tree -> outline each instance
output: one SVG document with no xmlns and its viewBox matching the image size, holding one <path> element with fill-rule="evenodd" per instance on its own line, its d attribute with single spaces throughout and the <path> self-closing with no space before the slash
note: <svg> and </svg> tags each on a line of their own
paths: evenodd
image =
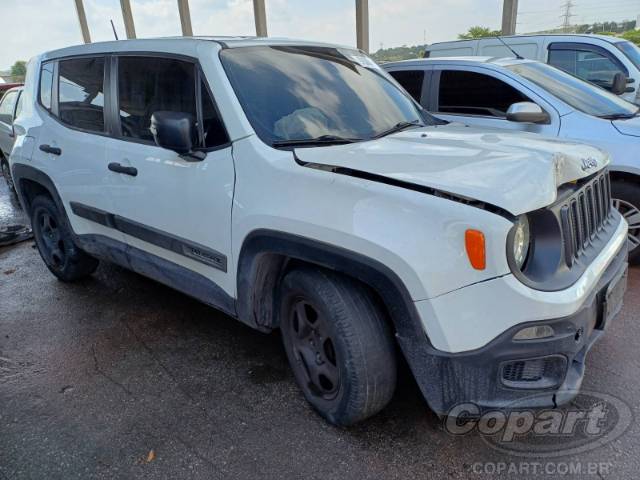
<svg viewBox="0 0 640 480">
<path fill-rule="evenodd" d="M 640 46 L 640 30 L 630 30 L 623 33 L 622 33 L 621 37 L 629 41 L 634 43 L 639 46 Z"/>
<path fill-rule="evenodd" d="M 24 61 L 16 61 L 12 67 L 11 68 L 11 75 L 15 80 L 20 81 L 24 81 L 24 80 L 26 73 L 26 62 Z"/>
<path fill-rule="evenodd" d="M 463 40 L 470 39 L 489 37 L 494 37 L 502 35 L 501 31 L 497 30 L 492 30 L 487 27 L 477 26 L 473 26 L 465 33 L 458 35 L 458 38 Z"/>
</svg>

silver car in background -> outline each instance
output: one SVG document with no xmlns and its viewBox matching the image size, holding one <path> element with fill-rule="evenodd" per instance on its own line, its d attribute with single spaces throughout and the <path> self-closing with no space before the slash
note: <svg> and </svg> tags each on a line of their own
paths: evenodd
<svg viewBox="0 0 640 480">
<path fill-rule="evenodd" d="M 5 179 L 10 188 L 15 192 L 15 189 L 10 172 L 8 160 L 14 143 L 15 138 L 13 124 L 15 119 L 20 111 L 22 102 L 21 102 L 23 87 L 16 87 L 7 91 L 0 100 L 0 168 Z"/>
<path fill-rule="evenodd" d="M 596 86 L 546 64 L 531 60 L 483 57 L 452 57 L 448 58 L 418 59 L 384 64 L 384 68 L 427 110 L 444 120 L 486 128 L 491 127 L 525 131 L 588 143 L 607 151 L 612 155 L 611 174 L 614 203 L 629 222 L 630 261 L 640 263 L 640 107 Z"/>
</svg>

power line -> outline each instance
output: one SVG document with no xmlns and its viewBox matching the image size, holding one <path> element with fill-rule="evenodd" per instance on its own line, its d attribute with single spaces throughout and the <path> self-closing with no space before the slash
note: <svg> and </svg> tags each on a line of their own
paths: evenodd
<svg viewBox="0 0 640 480">
<path fill-rule="evenodd" d="M 571 0 L 567 0 L 565 4 L 561 6 L 564 8 L 564 12 L 560 17 L 564 19 L 562 26 L 564 32 L 567 33 L 571 26 L 571 18 L 576 15 L 572 14 L 572 9 L 575 5 Z"/>
</svg>

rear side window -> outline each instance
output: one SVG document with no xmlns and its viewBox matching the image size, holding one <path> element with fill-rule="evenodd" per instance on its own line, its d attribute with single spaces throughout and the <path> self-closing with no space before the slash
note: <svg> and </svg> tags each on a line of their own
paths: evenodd
<svg viewBox="0 0 640 480">
<path fill-rule="evenodd" d="M 53 74 L 53 63 L 47 63 L 42 65 L 41 71 L 40 82 L 40 86 L 39 97 L 41 105 L 45 108 L 50 111 L 52 107 L 51 98 L 52 100 Z"/>
<path fill-rule="evenodd" d="M 198 85 L 199 92 L 196 91 L 196 64 L 182 60 L 151 57 L 127 57 L 119 57 L 118 68 L 118 81 L 119 113 L 122 133 L 124 137 L 150 142 L 154 141 L 150 129 L 151 117 L 155 111 L 169 111 L 187 113 L 198 117 L 197 103 L 198 93 L 202 100 L 202 117 L 201 146 L 207 148 L 215 147 L 229 142 L 226 131 L 209 93 L 203 82 Z"/>
<path fill-rule="evenodd" d="M 399 71 L 391 71 L 390 74 L 416 101 L 420 103 L 421 99 L 424 78 L 425 74 L 423 70 L 401 70 Z"/>
<path fill-rule="evenodd" d="M 95 132 L 104 132 L 104 58 L 83 58 L 79 59 L 64 60 L 59 62 L 59 77 L 58 114 L 61 121 L 70 126 L 84 130 Z"/>
<path fill-rule="evenodd" d="M 469 115 L 475 115 L 504 118 L 509 107 L 513 104 L 518 102 L 529 101 L 529 99 L 511 86 L 500 80 L 490 76 L 473 72 L 461 71 L 446 71 L 441 71 L 439 91 L 439 112 Z"/>
<path fill-rule="evenodd" d="M 2 98 L 0 105 L 0 122 L 10 125 L 13 123 L 13 116 L 16 103 L 18 96 L 18 91 L 13 91 L 5 94 Z"/>
</svg>

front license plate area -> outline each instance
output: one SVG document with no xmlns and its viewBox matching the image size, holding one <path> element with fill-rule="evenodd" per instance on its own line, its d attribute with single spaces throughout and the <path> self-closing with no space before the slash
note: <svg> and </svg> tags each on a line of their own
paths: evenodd
<svg viewBox="0 0 640 480">
<path fill-rule="evenodd" d="M 610 283 L 607 289 L 604 308 L 604 325 L 607 325 L 612 319 L 616 317 L 621 310 L 623 305 L 623 299 L 627 286 L 628 270 L 626 267 L 621 275 L 620 275 Z"/>
</svg>

